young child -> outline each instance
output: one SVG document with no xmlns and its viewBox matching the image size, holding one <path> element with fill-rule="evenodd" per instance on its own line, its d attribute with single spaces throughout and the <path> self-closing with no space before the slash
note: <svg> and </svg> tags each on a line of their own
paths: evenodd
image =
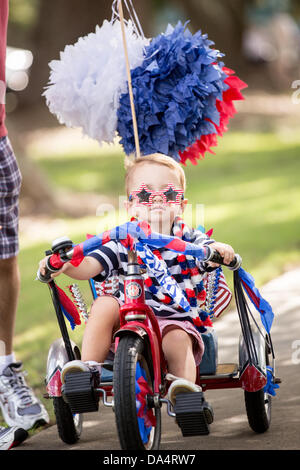
<svg viewBox="0 0 300 470">
<path fill-rule="evenodd" d="M 152 231 L 162 234 L 174 234 L 174 226 L 183 213 L 188 200 L 184 198 L 186 183 L 183 168 L 174 160 L 162 154 L 153 154 L 136 159 L 127 170 L 125 183 L 128 199 L 126 205 L 129 216 L 149 223 Z M 105 360 L 111 347 L 113 334 L 119 327 L 119 307 L 124 300 L 122 280 L 127 271 L 127 250 L 120 242 L 110 241 L 84 258 L 79 266 L 75 267 L 68 263 L 54 276 L 63 273 L 77 280 L 86 280 L 93 278 L 100 281 L 109 277 L 113 270 L 118 270 L 120 281 L 120 289 L 117 296 L 101 296 L 93 303 L 84 334 L 82 346 L 82 361 L 73 361 L 66 364 L 62 372 L 62 382 L 67 373 L 94 367 Z M 152 292 L 145 282 L 145 295 L 147 304 L 151 306 L 158 320 L 162 336 L 162 346 L 168 366 L 168 379 L 172 381 L 169 390 L 169 398 L 173 404 L 178 392 L 189 392 L 202 390 L 196 383 L 196 367 L 200 364 L 204 349 L 203 341 L 192 320 L 191 315 L 175 304 L 161 302 L 160 297 Z M 234 251 L 231 246 L 213 241 L 200 231 L 191 231 L 191 242 L 202 245 L 209 244 L 223 256 L 225 264 L 229 264 L 234 258 Z M 166 264 L 170 273 L 184 290 L 185 284 L 177 258 L 178 254 L 166 249 L 160 249 L 160 256 Z M 197 260 L 196 264 L 200 273 L 204 275 L 208 265 Z M 40 262 L 40 270 L 43 275 L 46 258 Z M 155 286 L 155 280 L 152 276 L 152 281 Z"/>
</svg>

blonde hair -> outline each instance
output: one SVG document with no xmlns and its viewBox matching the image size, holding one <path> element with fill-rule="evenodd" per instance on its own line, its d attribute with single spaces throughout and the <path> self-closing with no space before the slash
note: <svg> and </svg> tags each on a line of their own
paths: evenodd
<svg viewBox="0 0 300 470">
<path fill-rule="evenodd" d="M 178 174 L 179 180 L 181 188 L 185 191 L 186 187 L 186 179 L 184 171 L 182 167 L 172 158 L 166 155 L 158 153 L 153 153 L 155 154 L 151 154 L 137 158 L 131 157 L 125 157 L 125 172 L 126 170 L 125 179 L 125 188 L 128 196 L 129 192 L 129 188 L 130 180 L 137 166 L 140 166 L 145 163 L 151 163 L 166 166 Z"/>
</svg>

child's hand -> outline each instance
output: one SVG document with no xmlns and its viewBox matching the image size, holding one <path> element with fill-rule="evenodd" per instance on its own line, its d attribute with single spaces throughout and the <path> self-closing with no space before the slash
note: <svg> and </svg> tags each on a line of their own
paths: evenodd
<svg viewBox="0 0 300 470">
<path fill-rule="evenodd" d="M 214 242 L 209 245 L 209 247 L 214 249 L 214 250 L 218 251 L 223 258 L 224 262 L 224 264 L 229 265 L 233 260 L 235 256 L 235 253 L 233 249 L 230 245 L 219 242 Z M 219 264 L 210 262 L 209 264 L 211 267 L 215 267 L 219 266 Z"/>
<path fill-rule="evenodd" d="M 47 259 L 51 256 L 47 256 L 39 262 L 39 270 L 42 275 L 45 276 L 46 272 L 46 265 Z M 59 275 L 65 271 L 69 263 L 65 263 L 62 268 L 54 273 L 51 273 L 51 278 L 57 277 Z"/>
</svg>

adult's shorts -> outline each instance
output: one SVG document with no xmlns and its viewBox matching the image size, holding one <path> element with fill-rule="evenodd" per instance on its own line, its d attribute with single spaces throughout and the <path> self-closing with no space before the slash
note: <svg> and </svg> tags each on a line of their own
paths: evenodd
<svg viewBox="0 0 300 470">
<path fill-rule="evenodd" d="M 17 255 L 19 250 L 18 223 L 19 223 L 19 196 L 21 184 L 21 175 L 16 158 L 9 140 L 7 136 L 3 137 L 0 137 L 0 227 L 0 259 L 5 259 L 13 257 Z"/>
</svg>

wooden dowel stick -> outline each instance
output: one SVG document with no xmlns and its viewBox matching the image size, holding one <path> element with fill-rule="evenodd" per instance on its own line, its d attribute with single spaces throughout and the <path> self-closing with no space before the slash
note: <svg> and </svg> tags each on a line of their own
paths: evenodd
<svg viewBox="0 0 300 470">
<path fill-rule="evenodd" d="M 129 60 L 128 53 L 126 37 L 123 9 L 122 4 L 122 0 L 119 0 L 118 4 L 118 8 L 120 19 L 122 33 L 124 48 L 126 67 L 128 82 L 130 100 L 132 117 L 133 123 L 134 137 L 135 141 L 136 153 L 137 158 L 141 157 L 140 156 L 140 149 L 138 131 L 134 102 L 131 77 Z"/>
</svg>

